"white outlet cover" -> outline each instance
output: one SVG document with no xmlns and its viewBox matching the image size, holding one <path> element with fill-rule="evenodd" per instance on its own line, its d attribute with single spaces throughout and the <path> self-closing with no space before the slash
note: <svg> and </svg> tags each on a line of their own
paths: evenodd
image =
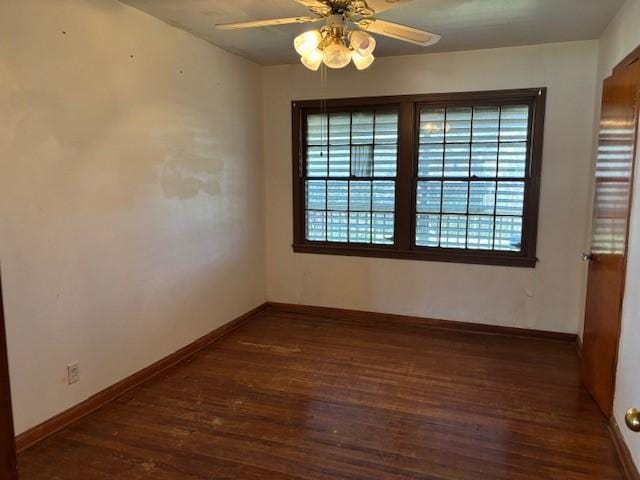
<svg viewBox="0 0 640 480">
<path fill-rule="evenodd" d="M 75 362 L 68 365 L 67 364 L 68 382 L 70 385 L 79 382 L 80 378 L 79 362 Z"/>
</svg>

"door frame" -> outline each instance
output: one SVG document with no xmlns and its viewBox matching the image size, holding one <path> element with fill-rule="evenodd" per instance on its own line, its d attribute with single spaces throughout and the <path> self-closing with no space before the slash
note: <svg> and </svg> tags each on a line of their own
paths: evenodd
<svg viewBox="0 0 640 480">
<path fill-rule="evenodd" d="M 7 350 L 6 334 L 2 290 L 2 283 L 0 277 L 0 477 L 10 480 L 17 480 L 17 465 L 14 428 L 13 421 L 11 398 L 9 370 Z"/>
<path fill-rule="evenodd" d="M 615 354 L 613 383 L 611 394 L 611 410 L 605 414 L 609 420 L 613 417 L 613 406 L 616 392 L 620 342 L 622 335 L 622 319 L 626 290 L 626 286 L 630 233 L 632 211 L 635 194 L 635 184 L 638 167 L 638 161 L 640 157 L 640 86 L 636 94 L 636 127 L 634 143 L 634 149 L 632 161 L 631 178 L 629 196 L 629 205 L 627 215 L 627 229 L 625 243 L 625 250 L 623 258 L 621 288 L 622 286 L 622 294 L 620 300 L 618 335 Z M 638 46 L 613 68 L 612 75 L 633 64 L 640 61 L 640 46 Z"/>
<path fill-rule="evenodd" d="M 625 295 L 626 282 L 628 258 L 628 250 L 630 235 L 630 227 L 633 203 L 635 191 L 635 183 L 640 155 L 640 87 L 636 95 L 636 120 L 637 122 L 634 141 L 635 145 L 635 149 L 632 160 L 631 178 L 629 196 L 629 203 L 627 215 L 627 228 L 625 242 L 625 249 L 622 260 L 622 271 L 620 305 L 618 323 L 616 347 L 614 355 L 613 374 L 613 382 L 611 392 L 610 410 L 602 413 L 610 420 L 613 415 L 613 404 L 617 383 L 617 378 L 618 362 L 620 341 L 622 334 L 622 322 L 623 306 Z M 603 87 L 605 80 L 640 60 L 640 45 L 622 59 L 612 70 L 610 75 L 603 80 Z M 587 277 L 587 288 L 589 279 Z M 590 250 L 593 246 L 589 245 Z"/>
</svg>

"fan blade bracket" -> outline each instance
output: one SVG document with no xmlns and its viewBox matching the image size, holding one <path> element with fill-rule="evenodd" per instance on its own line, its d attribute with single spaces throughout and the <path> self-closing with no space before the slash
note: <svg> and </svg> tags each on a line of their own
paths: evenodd
<svg viewBox="0 0 640 480">
<path fill-rule="evenodd" d="M 368 5 L 367 1 L 363 0 L 358 0 L 353 2 L 349 5 L 348 16 L 371 17 L 375 16 L 375 11 Z"/>
<path fill-rule="evenodd" d="M 332 9 L 330 5 L 327 1 L 319 0 L 294 0 L 298 3 L 306 7 L 313 13 L 317 15 L 324 16 L 330 14 Z"/>
</svg>

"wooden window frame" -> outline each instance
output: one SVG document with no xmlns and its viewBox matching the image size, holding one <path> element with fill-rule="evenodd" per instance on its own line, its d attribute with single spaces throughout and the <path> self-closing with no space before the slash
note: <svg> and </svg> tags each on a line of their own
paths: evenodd
<svg viewBox="0 0 640 480">
<path fill-rule="evenodd" d="M 404 259 L 534 268 L 538 260 L 536 254 L 545 111 L 546 107 L 546 87 L 510 90 L 395 96 L 296 101 L 292 101 L 292 128 L 293 252 L 304 253 Z M 437 247 L 421 247 L 415 245 L 416 191 L 419 139 L 417 133 L 419 126 L 418 111 L 423 106 L 483 106 L 515 104 L 530 106 L 529 131 L 523 219 L 522 248 L 520 252 L 460 249 Z M 384 106 L 397 107 L 399 114 L 398 165 L 397 163 L 394 245 L 380 245 L 311 241 L 305 239 L 305 228 L 304 121 L 308 113 L 339 111 L 346 109 L 364 110 L 368 108 L 379 108 Z"/>
</svg>

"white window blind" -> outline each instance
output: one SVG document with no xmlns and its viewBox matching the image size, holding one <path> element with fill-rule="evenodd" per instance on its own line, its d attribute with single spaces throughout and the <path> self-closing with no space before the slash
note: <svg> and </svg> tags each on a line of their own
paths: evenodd
<svg viewBox="0 0 640 480">
<path fill-rule="evenodd" d="M 396 177 L 398 157 L 398 112 L 386 110 L 368 110 L 310 114 L 306 116 L 306 135 L 304 141 L 305 163 L 305 240 L 320 242 L 390 245 L 394 243 Z"/>
<path fill-rule="evenodd" d="M 416 215 L 415 244 L 424 247 L 508 251 L 519 252 L 522 248 L 525 189 L 530 141 L 530 107 L 526 104 L 471 107 L 424 107 L 419 110 L 418 177 L 416 184 Z"/>
</svg>

